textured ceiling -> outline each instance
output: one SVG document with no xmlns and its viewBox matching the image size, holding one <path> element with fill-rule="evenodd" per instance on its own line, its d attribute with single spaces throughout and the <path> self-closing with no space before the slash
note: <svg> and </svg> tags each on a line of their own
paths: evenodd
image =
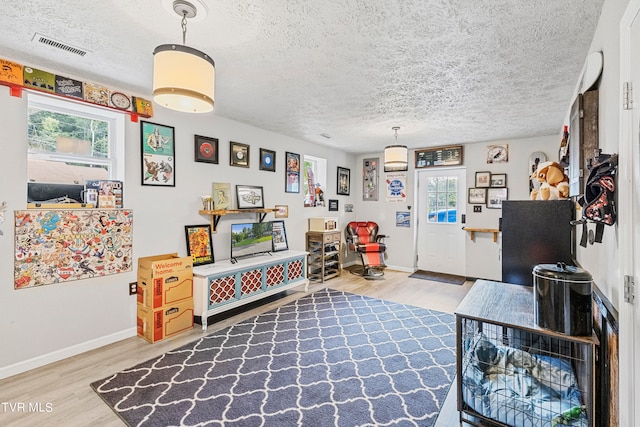
<svg viewBox="0 0 640 427">
<path fill-rule="evenodd" d="M 203 0 L 208 11 L 188 22 L 187 45 L 211 54 L 216 63 L 216 105 L 213 113 L 203 115 L 202 121 L 215 114 L 283 134 L 359 153 L 378 151 L 394 141 L 391 126 L 400 126 L 398 141 L 412 148 L 529 137 L 559 133 L 593 36 L 604 0 L 316 0 Z M 156 45 L 183 41 L 179 17 L 170 11 L 172 0 L 139 0 L 31 1 L 0 0 L 0 57 L 120 89 L 151 99 L 152 53 Z M 90 51 L 83 57 L 31 41 L 35 32 Z"/>
</svg>

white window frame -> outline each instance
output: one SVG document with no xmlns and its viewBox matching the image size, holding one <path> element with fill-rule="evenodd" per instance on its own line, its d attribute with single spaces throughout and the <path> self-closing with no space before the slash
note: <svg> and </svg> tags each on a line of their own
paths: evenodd
<svg viewBox="0 0 640 427">
<path fill-rule="evenodd" d="M 27 91 L 28 108 L 36 108 L 53 111 L 65 114 L 79 116 L 108 122 L 109 130 L 109 157 L 105 159 L 91 158 L 86 157 L 78 158 L 77 162 L 109 166 L 109 179 L 124 181 L 125 163 L 125 113 L 118 112 L 96 106 L 89 105 L 85 103 Z M 68 160 L 74 160 L 73 156 L 42 153 L 28 155 L 28 158 L 57 161 Z"/>
</svg>

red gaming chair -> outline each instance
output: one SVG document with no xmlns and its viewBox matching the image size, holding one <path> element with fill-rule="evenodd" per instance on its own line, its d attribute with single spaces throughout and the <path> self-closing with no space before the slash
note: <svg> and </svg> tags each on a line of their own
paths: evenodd
<svg viewBox="0 0 640 427">
<path fill-rule="evenodd" d="M 386 266 L 384 260 L 384 256 L 386 249 L 386 245 L 381 241 L 387 236 L 378 234 L 378 226 L 375 222 L 367 221 L 353 221 L 348 224 L 345 230 L 345 234 L 347 245 L 349 250 L 357 252 L 361 255 L 362 263 L 362 269 L 352 270 L 353 273 L 361 275 L 367 279 L 380 279 L 384 275 L 383 270 Z"/>
</svg>

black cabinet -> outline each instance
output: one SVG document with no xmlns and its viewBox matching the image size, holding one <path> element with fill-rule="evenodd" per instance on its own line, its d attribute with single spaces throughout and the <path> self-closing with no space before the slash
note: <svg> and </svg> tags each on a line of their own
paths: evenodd
<svg viewBox="0 0 640 427">
<path fill-rule="evenodd" d="M 573 265 L 572 246 L 572 226 L 570 222 L 574 219 L 575 214 L 574 203 L 570 200 L 538 201 L 503 201 L 502 208 L 502 282 L 533 286 L 532 273 L 533 267 L 538 264 L 554 264 L 562 261 L 568 265 Z"/>
</svg>

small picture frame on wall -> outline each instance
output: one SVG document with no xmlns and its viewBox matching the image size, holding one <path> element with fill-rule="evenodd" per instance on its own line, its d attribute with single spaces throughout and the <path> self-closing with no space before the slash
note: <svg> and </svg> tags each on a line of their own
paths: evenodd
<svg viewBox="0 0 640 427">
<path fill-rule="evenodd" d="M 248 168 L 250 167 L 250 146 L 246 144 L 230 141 L 230 165 L 232 166 Z"/>
<path fill-rule="evenodd" d="M 145 121 L 141 121 L 141 146 L 142 162 L 141 166 L 142 178 L 141 185 L 162 186 L 175 187 L 175 140 L 174 127 Z"/>
<path fill-rule="evenodd" d="M 487 205 L 486 203 L 487 208 L 498 209 L 502 209 L 502 203 L 504 200 L 508 200 L 508 188 L 488 188 L 487 191 Z"/>
<path fill-rule="evenodd" d="M 260 158 L 259 169 L 265 171 L 276 172 L 276 151 L 260 148 Z"/>
<path fill-rule="evenodd" d="M 236 185 L 237 205 L 238 209 L 260 209 L 264 208 L 263 191 L 263 187 L 259 186 Z"/>
<path fill-rule="evenodd" d="M 350 195 L 350 169 L 341 167 L 337 167 L 337 195 Z"/>
<path fill-rule="evenodd" d="M 288 250 L 288 245 L 286 233 L 285 225 L 284 221 L 272 221 L 272 248 L 273 252 Z"/>
<path fill-rule="evenodd" d="M 475 175 L 475 187 L 478 188 L 485 188 L 490 187 L 491 179 L 491 172 L 485 171 L 481 171 L 483 172 L 476 172 Z"/>
<path fill-rule="evenodd" d="M 288 205 L 275 205 L 275 209 L 277 209 L 274 214 L 275 218 L 288 218 Z"/>
<path fill-rule="evenodd" d="M 491 179 L 490 186 L 493 188 L 499 188 L 506 187 L 507 185 L 506 181 L 507 179 L 507 175 L 505 174 L 491 174 Z"/>
<path fill-rule="evenodd" d="M 469 188 L 468 193 L 468 204 L 486 204 L 487 188 Z"/>
<path fill-rule="evenodd" d="M 328 202 L 328 211 L 339 211 L 339 200 L 335 199 L 329 199 Z"/>
<path fill-rule="evenodd" d="M 209 264 L 214 263 L 214 258 L 211 234 L 211 227 L 208 223 L 204 225 L 191 225 L 185 226 L 185 232 L 187 249 L 187 253 L 192 257 L 194 266 Z"/>
<path fill-rule="evenodd" d="M 378 201 L 379 169 L 379 158 L 367 158 L 363 160 L 362 176 L 363 180 L 363 201 Z"/>
<path fill-rule="evenodd" d="M 195 155 L 195 162 L 201 162 L 217 164 L 219 163 L 219 148 L 219 142 L 217 138 L 214 138 L 197 135 L 194 135 Z"/>
<path fill-rule="evenodd" d="M 300 154 L 290 152 L 286 152 L 285 155 L 285 193 L 300 193 Z"/>
</svg>

